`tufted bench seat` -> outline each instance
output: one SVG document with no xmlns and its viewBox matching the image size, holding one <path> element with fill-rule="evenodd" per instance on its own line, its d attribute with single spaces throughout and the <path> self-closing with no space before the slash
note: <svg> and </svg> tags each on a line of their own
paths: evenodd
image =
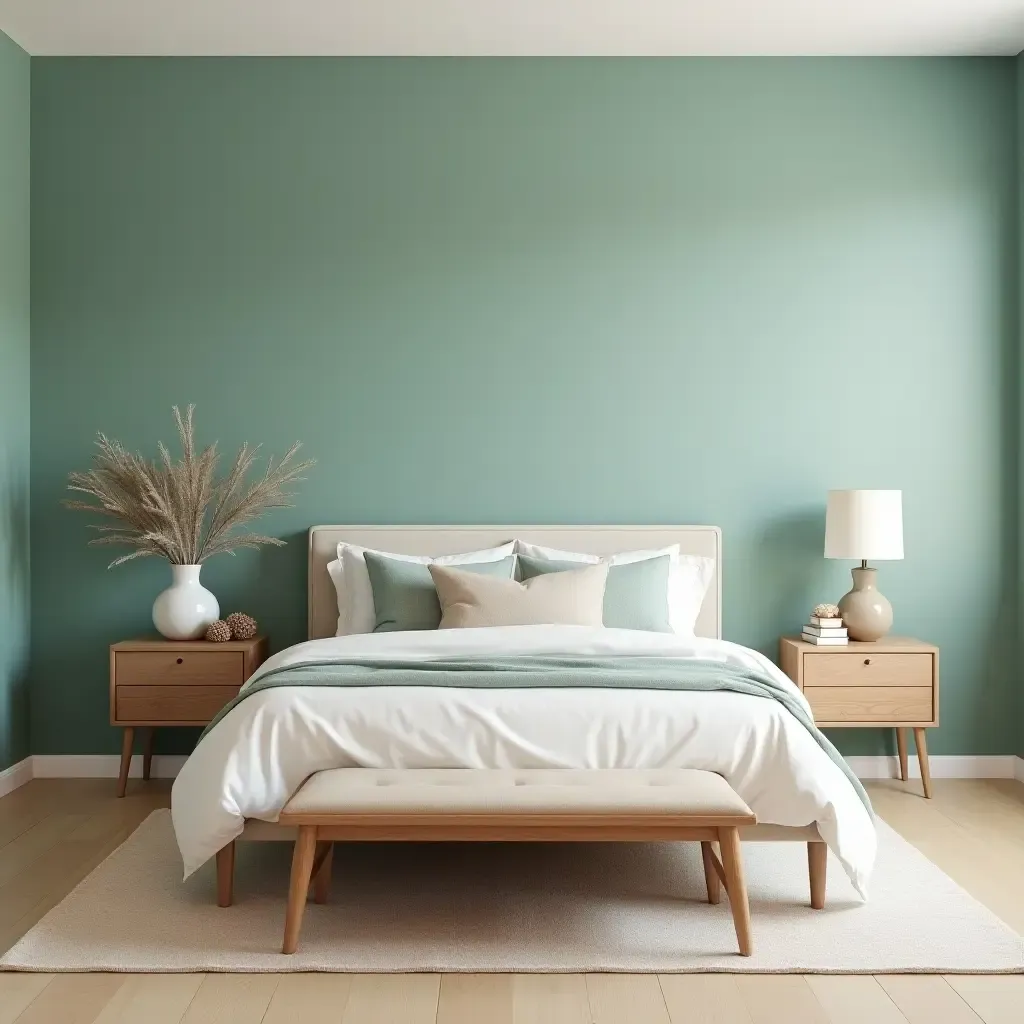
<svg viewBox="0 0 1024 1024">
<path fill-rule="evenodd" d="M 346 768 L 319 772 L 309 777 L 280 813 L 280 825 L 297 827 L 283 945 L 286 954 L 295 952 L 311 880 L 317 902 L 326 902 L 333 841 L 700 841 L 709 903 L 718 903 L 722 884 L 729 896 L 740 953 L 749 956 L 752 948 L 748 905 L 738 829 L 755 823 L 755 815 L 719 774 L 696 770 L 618 770 L 412 769 L 390 770 Z M 719 842 L 721 861 L 711 845 Z"/>
</svg>

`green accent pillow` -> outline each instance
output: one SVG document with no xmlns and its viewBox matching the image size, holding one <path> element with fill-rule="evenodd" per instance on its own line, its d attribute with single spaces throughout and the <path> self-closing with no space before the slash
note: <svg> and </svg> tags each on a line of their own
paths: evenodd
<svg viewBox="0 0 1024 1024">
<path fill-rule="evenodd" d="M 439 626 L 442 614 L 435 587 L 427 564 L 410 562 L 383 556 L 367 551 L 364 557 L 373 595 L 375 614 L 374 632 L 414 630 L 436 630 Z M 512 580 L 515 566 L 515 556 L 511 555 L 497 561 L 461 564 L 451 566 L 460 570 Z"/>
<path fill-rule="evenodd" d="M 672 633 L 669 616 L 668 591 L 671 557 L 667 554 L 634 562 L 611 565 L 608 572 L 603 609 L 603 623 L 608 627 Z M 583 563 L 545 559 L 518 555 L 519 578 L 523 580 L 543 574 L 581 568 Z"/>
</svg>

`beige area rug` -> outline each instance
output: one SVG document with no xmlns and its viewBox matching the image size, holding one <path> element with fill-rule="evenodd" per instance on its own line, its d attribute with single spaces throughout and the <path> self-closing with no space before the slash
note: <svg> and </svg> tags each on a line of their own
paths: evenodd
<svg viewBox="0 0 1024 1024">
<path fill-rule="evenodd" d="M 331 903 L 307 908 L 298 954 L 280 955 L 291 843 L 239 843 L 235 907 L 221 910 L 214 905 L 215 882 L 212 862 L 184 884 L 168 810 L 153 813 L 138 830 L 0 960 L 2 968 L 51 971 L 189 972 L 193 971 L 520 972 L 1021 972 L 1024 968 L 1023 940 L 881 821 L 880 854 L 869 903 L 862 904 L 830 856 L 827 910 L 814 912 L 807 905 L 806 853 L 802 844 L 744 844 L 755 944 L 754 957 L 738 957 L 728 904 L 707 905 L 698 844 L 447 844 L 443 845 L 365 844 L 336 847 Z"/>
</svg>

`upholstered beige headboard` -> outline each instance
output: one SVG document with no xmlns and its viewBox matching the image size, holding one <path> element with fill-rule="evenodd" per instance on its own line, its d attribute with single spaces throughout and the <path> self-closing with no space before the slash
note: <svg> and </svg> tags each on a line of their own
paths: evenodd
<svg viewBox="0 0 1024 1024">
<path fill-rule="evenodd" d="M 496 546 L 515 538 L 554 548 L 598 554 L 609 554 L 619 551 L 659 548 L 678 543 L 682 553 L 712 557 L 715 561 L 715 573 L 696 624 L 697 636 L 721 638 L 721 529 L 710 526 L 313 526 L 309 532 L 308 581 L 308 635 L 311 640 L 335 635 L 338 615 L 336 594 L 326 567 L 336 556 L 336 546 L 341 541 L 397 553 L 436 556 Z"/>
</svg>

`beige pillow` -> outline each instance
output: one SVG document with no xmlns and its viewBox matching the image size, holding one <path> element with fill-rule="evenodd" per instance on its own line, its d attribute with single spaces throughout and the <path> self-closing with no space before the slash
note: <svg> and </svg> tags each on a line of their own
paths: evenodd
<svg viewBox="0 0 1024 1024">
<path fill-rule="evenodd" d="M 536 576 L 523 582 L 484 576 L 444 566 L 432 565 L 428 567 L 434 583 L 442 611 L 440 628 L 456 628 L 544 624 L 602 625 L 604 595 L 609 565 L 603 563 L 582 568 Z"/>
</svg>

